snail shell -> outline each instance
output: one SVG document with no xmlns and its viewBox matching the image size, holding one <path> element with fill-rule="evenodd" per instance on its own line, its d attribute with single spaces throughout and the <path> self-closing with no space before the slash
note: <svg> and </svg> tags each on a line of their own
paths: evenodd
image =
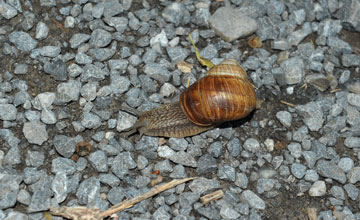
<svg viewBox="0 0 360 220">
<path fill-rule="evenodd" d="M 170 104 L 166 104 L 158 108 L 143 113 L 133 127 L 126 133 L 131 134 L 139 130 L 140 136 L 144 134 L 152 136 L 179 137 L 183 137 L 195 135 L 210 129 L 219 124 L 226 121 L 235 120 L 245 117 L 251 113 L 256 108 L 256 94 L 253 86 L 247 79 L 247 75 L 243 68 L 233 59 L 228 59 L 210 69 L 207 73 L 207 75 L 196 82 L 181 94 L 179 102 Z"/>
<path fill-rule="evenodd" d="M 245 70 L 233 59 L 229 59 L 210 69 L 206 76 L 196 82 L 184 92 L 180 95 L 180 106 L 190 120 L 195 124 L 202 126 L 207 126 L 227 121 L 236 120 L 247 116 L 255 109 L 256 103 L 256 95 L 253 86 L 247 79 Z"/>
</svg>

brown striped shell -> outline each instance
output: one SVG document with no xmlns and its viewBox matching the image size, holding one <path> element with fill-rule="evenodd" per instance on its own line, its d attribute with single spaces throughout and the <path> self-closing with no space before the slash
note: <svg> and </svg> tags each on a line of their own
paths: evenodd
<svg viewBox="0 0 360 220">
<path fill-rule="evenodd" d="M 247 79 L 246 71 L 233 59 L 228 59 L 217 65 L 208 71 L 207 75 L 196 82 L 180 95 L 180 99 L 179 102 L 182 109 L 190 121 L 199 126 L 208 126 L 228 121 L 240 119 L 250 114 L 256 108 L 256 94 L 253 86 Z"/>
</svg>

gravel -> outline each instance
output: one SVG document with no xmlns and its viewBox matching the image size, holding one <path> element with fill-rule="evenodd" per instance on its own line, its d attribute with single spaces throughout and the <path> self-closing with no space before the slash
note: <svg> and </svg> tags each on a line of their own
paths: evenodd
<svg viewBox="0 0 360 220">
<path fill-rule="evenodd" d="M 198 178 L 163 192 L 117 214 L 119 219 L 306 219 L 309 215 L 303 211 L 314 208 L 319 219 L 360 219 L 358 185 L 360 181 L 360 62 L 358 36 L 360 29 L 360 4 L 358 0 L 300 1 L 253 1 L 249 0 L 205 1 L 152 1 L 114 0 L 100 1 L 40 0 L 37 5 L 32 1 L 0 0 L 0 61 L 1 65 L 0 90 L 0 219 L 47 219 L 50 207 L 82 205 L 106 210 L 111 206 L 147 192 L 157 180 L 167 181 L 189 177 Z M 183 138 L 165 138 L 134 135 L 122 136 L 124 132 L 137 122 L 138 113 L 176 101 L 183 91 L 206 73 L 207 68 L 200 65 L 187 34 L 192 36 L 201 56 L 217 64 L 228 58 L 237 59 L 246 70 L 250 81 L 256 88 L 257 97 L 264 101 L 258 110 L 245 119 L 225 123 L 199 135 Z M 202 197 L 217 190 L 223 190 L 224 196 L 204 205 Z M 263 43 L 262 48 L 250 48 L 247 41 L 256 34 Z M 177 68 L 185 63 L 192 67 L 187 71 Z"/>
</svg>

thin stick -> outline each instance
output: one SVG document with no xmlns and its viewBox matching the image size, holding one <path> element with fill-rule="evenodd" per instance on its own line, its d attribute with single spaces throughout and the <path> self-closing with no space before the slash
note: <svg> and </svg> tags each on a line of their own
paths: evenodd
<svg viewBox="0 0 360 220">
<path fill-rule="evenodd" d="M 173 180 L 169 182 L 159 186 L 153 188 L 148 192 L 142 195 L 140 195 L 132 199 L 127 200 L 112 207 L 107 210 L 103 211 L 97 208 L 89 208 L 81 206 L 75 207 L 68 207 L 64 206 L 58 209 L 58 208 L 51 207 L 50 210 L 52 215 L 62 216 L 69 219 L 78 220 L 101 220 L 115 213 L 131 207 L 138 203 L 155 195 L 162 192 L 181 184 L 197 178 L 198 177 L 189 178 Z"/>
<path fill-rule="evenodd" d="M 210 193 L 201 197 L 200 199 L 202 203 L 206 205 L 207 204 L 214 200 L 216 200 L 221 198 L 225 195 L 224 194 L 222 190 L 217 190 L 217 191 Z"/>
<path fill-rule="evenodd" d="M 339 91 L 343 91 L 342 90 L 341 88 L 336 88 L 332 90 L 331 89 L 330 93 L 334 93 Z"/>
<path fill-rule="evenodd" d="M 165 184 L 155 187 L 148 192 L 142 195 L 140 195 L 132 199 L 128 200 L 125 201 L 119 204 L 114 206 L 107 210 L 101 213 L 100 214 L 99 216 L 103 218 L 109 216 L 114 213 L 117 212 L 121 211 L 125 209 L 130 208 L 137 203 L 142 201 L 155 195 L 159 193 L 167 190 L 176 186 L 194 179 L 196 179 L 196 177 L 191 177 L 193 178 L 187 178 L 183 179 L 173 180 Z"/>
<path fill-rule="evenodd" d="M 282 100 L 280 100 L 280 103 L 284 104 L 293 108 L 297 107 L 296 106 L 296 105 Z"/>
</svg>

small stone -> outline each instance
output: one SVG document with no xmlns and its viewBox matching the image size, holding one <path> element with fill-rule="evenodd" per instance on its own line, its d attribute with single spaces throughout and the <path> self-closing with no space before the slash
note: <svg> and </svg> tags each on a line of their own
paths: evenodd
<svg viewBox="0 0 360 220">
<path fill-rule="evenodd" d="M 288 85 L 291 85 L 301 83 L 303 78 L 304 72 L 303 67 L 304 69 L 304 64 L 302 59 L 298 57 L 294 57 L 283 61 L 280 65 L 282 69 L 285 74 L 285 80 Z"/>
<path fill-rule="evenodd" d="M 304 174 L 305 176 L 306 167 L 304 165 L 297 163 L 293 163 L 291 166 L 291 171 L 294 176 L 299 179 L 303 178 Z"/>
<path fill-rule="evenodd" d="M 240 216 L 240 214 L 230 207 L 226 206 L 222 206 L 220 210 L 220 215 L 225 219 L 238 219 Z"/>
<path fill-rule="evenodd" d="M 336 198 L 338 199 L 345 200 L 345 193 L 343 189 L 341 187 L 337 186 L 332 186 L 330 190 L 331 194 Z"/>
<path fill-rule="evenodd" d="M 166 50 L 168 55 L 173 63 L 176 63 L 180 61 L 184 61 L 188 56 L 190 53 L 188 49 L 178 46 L 174 47 L 167 47 Z"/>
<path fill-rule="evenodd" d="M 304 119 L 305 124 L 306 124 L 311 131 L 318 131 L 322 126 L 324 122 L 323 116 L 323 112 L 319 103 L 315 102 L 310 102 L 305 105 L 298 105 L 296 106 L 296 110 Z"/>
<path fill-rule="evenodd" d="M 37 44 L 37 41 L 32 38 L 28 33 L 20 31 L 15 31 L 10 34 L 9 37 L 10 42 L 11 42 L 20 50 L 26 52 L 28 52 L 35 48 Z"/>
<path fill-rule="evenodd" d="M 320 160 L 317 164 L 316 169 L 320 175 L 325 177 L 334 179 L 341 183 L 345 183 L 346 181 L 346 177 L 344 171 L 337 166 L 337 165 L 332 162 L 327 161 L 323 160 Z"/>
<path fill-rule="evenodd" d="M 168 83 L 164 83 L 161 87 L 160 90 L 160 94 L 164 97 L 169 97 L 174 94 L 176 89 L 172 84 Z"/>
<path fill-rule="evenodd" d="M 309 22 L 305 22 L 303 25 L 302 29 L 299 29 L 292 32 L 288 35 L 287 40 L 291 46 L 296 46 L 304 39 L 313 32 L 312 31 L 312 30 Z"/>
<path fill-rule="evenodd" d="M 25 161 L 27 166 L 28 166 L 38 167 L 44 164 L 45 156 L 43 152 L 37 151 L 27 151 L 26 156 L 26 157 Z"/>
<path fill-rule="evenodd" d="M 79 47 L 82 44 L 88 41 L 91 37 L 92 36 L 85 34 L 81 33 L 77 33 L 75 34 L 71 37 L 69 43 L 70 41 L 70 44 L 71 48 L 75 49 Z"/>
<path fill-rule="evenodd" d="M 1 16 L 5 18 L 6 19 L 10 19 L 16 16 L 17 14 L 17 10 L 13 7 L 10 5 L 5 3 L 5 2 L 1 2 L 3 3 L 0 3 L 0 12 Z"/>
<path fill-rule="evenodd" d="M 344 142 L 344 145 L 348 148 L 360 148 L 360 137 L 355 137 L 349 136 L 351 137 L 347 137 Z"/>
<path fill-rule="evenodd" d="M 249 151 L 250 152 L 258 152 L 260 148 L 260 144 L 256 139 L 252 138 L 248 138 L 245 142 L 243 146 L 245 150 Z"/>
<path fill-rule="evenodd" d="M 338 163 L 337 165 L 346 173 L 350 171 L 354 166 L 354 161 L 350 158 L 341 158 Z"/>
<path fill-rule="evenodd" d="M 354 167 L 349 171 L 348 175 L 348 179 L 351 184 L 354 184 L 358 182 L 359 180 L 360 182 L 360 167 Z"/>
<path fill-rule="evenodd" d="M 286 111 L 280 111 L 276 113 L 276 116 L 279 121 L 286 127 L 291 127 L 291 125 L 292 117 L 290 113 Z"/>
<path fill-rule="evenodd" d="M 302 152 L 301 145 L 299 143 L 293 142 L 291 143 L 287 146 L 288 150 L 292 153 L 290 154 L 296 158 L 300 158 L 302 154 Z"/>
<path fill-rule="evenodd" d="M 75 162 L 73 160 L 61 157 L 59 157 L 52 160 L 52 165 L 51 172 L 55 174 L 58 173 L 64 173 L 69 176 L 70 175 L 74 174 L 76 170 Z"/>
<path fill-rule="evenodd" d="M 359 56 L 355 54 L 343 54 L 341 58 L 342 64 L 346 67 L 353 67 L 360 66 L 360 56 Z"/>
<path fill-rule="evenodd" d="M 63 103 L 67 103 L 73 101 L 77 101 L 79 98 L 81 86 L 81 83 L 77 81 L 71 81 L 67 82 L 58 84 L 57 89 L 56 99 L 60 102 Z"/>
<path fill-rule="evenodd" d="M 235 181 L 235 170 L 234 168 L 230 166 L 224 165 L 225 166 L 220 166 L 218 170 L 218 174 L 217 174 L 220 179 L 224 180 L 233 181 L 231 182 Z"/>
<path fill-rule="evenodd" d="M 97 48 L 105 47 L 110 44 L 111 40 L 112 42 L 112 37 L 110 33 L 102 29 L 97 29 L 92 32 L 89 43 L 94 47 Z"/>
<path fill-rule="evenodd" d="M 324 181 L 320 180 L 321 181 L 316 181 L 311 187 L 309 191 L 309 195 L 313 197 L 319 197 L 325 195 L 326 191 L 326 185 Z"/>
<path fill-rule="evenodd" d="M 35 38 L 41 40 L 47 38 L 49 31 L 49 29 L 45 23 L 40 21 L 40 23 L 39 21 L 36 27 L 36 31 Z"/>
<path fill-rule="evenodd" d="M 224 41 L 231 42 L 239 38 L 248 36 L 256 31 L 258 27 L 256 21 L 253 19 L 244 15 L 236 9 L 229 7 L 220 7 L 216 11 L 211 17 L 209 21 L 211 27 Z"/>
<path fill-rule="evenodd" d="M 14 206 L 16 202 L 18 193 L 20 188 L 20 182 L 22 181 L 22 177 L 17 175 L 12 175 L 4 173 L 3 172 L 0 176 L 0 209 L 6 209 Z"/>
<path fill-rule="evenodd" d="M 180 164 L 186 166 L 195 167 L 195 168 L 197 167 L 197 163 L 193 156 L 189 154 L 184 152 L 185 151 L 183 151 L 176 152 L 176 153 L 169 159 L 175 163 Z"/>
<path fill-rule="evenodd" d="M 189 187 L 192 192 L 196 192 L 202 194 L 208 191 L 220 188 L 220 182 L 214 179 L 207 179 L 203 177 L 199 177 L 201 178 L 196 179 L 189 184 Z"/>
<path fill-rule="evenodd" d="M 32 121 L 24 123 L 23 130 L 22 130 L 26 139 L 27 139 L 29 143 L 34 144 L 41 145 L 48 139 L 48 135 L 46 130 L 46 126 L 39 121 Z"/>
<path fill-rule="evenodd" d="M 241 188 L 246 189 L 248 185 L 248 179 L 246 175 L 247 174 L 242 173 L 238 173 L 236 174 L 235 185 Z"/>
<path fill-rule="evenodd" d="M 31 196 L 29 192 L 24 189 L 20 189 L 20 190 L 17 195 L 17 201 L 20 202 L 20 203 L 28 206 L 30 204 L 31 200 Z"/>
<path fill-rule="evenodd" d="M 68 179 L 65 173 L 59 172 L 60 173 L 56 173 L 55 177 L 53 180 L 51 184 L 51 188 L 55 195 L 54 197 L 57 203 L 59 204 L 65 200 L 68 194 Z"/>
<path fill-rule="evenodd" d="M 0 120 L 4 120 L 12 121 L 16 119 L 17 111 L 16 107 L 14 105 L 10 104 L 0 104 Z"/>
<path fill-rule="evenodd" d="M 343 186 L 345 187 L 344 188 L 347 194 L 350 198 L 351 199 L 355 201 L 356 200 L 358 200 L 359 193 L 360 191 L 355 185 L 351 184 L 347 184 Z"/>
<path fill-rule="evenodd" d="M 78 190 L 77 190 L 76 194 L 78 201 L 79 204 L 84 205 L 95 205 L 96 203 L 96 198 L 97 200 L 100 196 L 100 182 L 97 178 L 93 177 L 90 177 L 82 182 L 79 186 Z"/>
<path fill-rule="evenodd" d="M 216 159 L 214 158 L 209 154 L 205 154 L 198 159 L 197 163 L 197 167 L 196 171 L 198 174 L 199 175 L 216 171 L 217 167 Z"/>
<path fill-rule="evenodd" d="M 315 170 L 306 170 L 306 173 L 304 178 L 305 180 L 310 182 L 314 182 L 319 180 L 319 176 Z"/>
<path fill-rule="evenodd" d="M 158 152 L 158 156 L 164 158 L 169 159 L 174 156 L 176 152 L 167 146 L 165 145 L 161 145 L 163 146 L 159 146 L 157 150 Z"/>
<path fill-rule="evenodd" d="M 347 96 L 347 100 L 349 104 L 354 105 L 352 106 L 360 107 L 360 94 L 350 93 Z"/>
<path fill-rule="evenodd" d="M 263 200 L 253 192 L 249 190 L 245 190 L 245 191 L 241 193 L 240 199 L 243 201 L 248 203 L 250 207 L 257 209 L 264 210 L 265 208 L 265 204 L 264 200 Z"/>
<path fill-rule="evenodd" d="M 118 132 L 124 131 L 125 130 L 129 128 L 134 125 L 137 119 L 137 118 L 130 114 L 122 111 L 119 111 L 118 119 L 117 122 L 117 126 L 116 128 Z"/>
<path fill-rule="evenodd" d="M 99 172 L 106 172 L 108 171 L 107 158 L 107 157 L 104 151 L 100 150 L 90 153 L 89 158 L 90 164 Z"/>
</svg>

